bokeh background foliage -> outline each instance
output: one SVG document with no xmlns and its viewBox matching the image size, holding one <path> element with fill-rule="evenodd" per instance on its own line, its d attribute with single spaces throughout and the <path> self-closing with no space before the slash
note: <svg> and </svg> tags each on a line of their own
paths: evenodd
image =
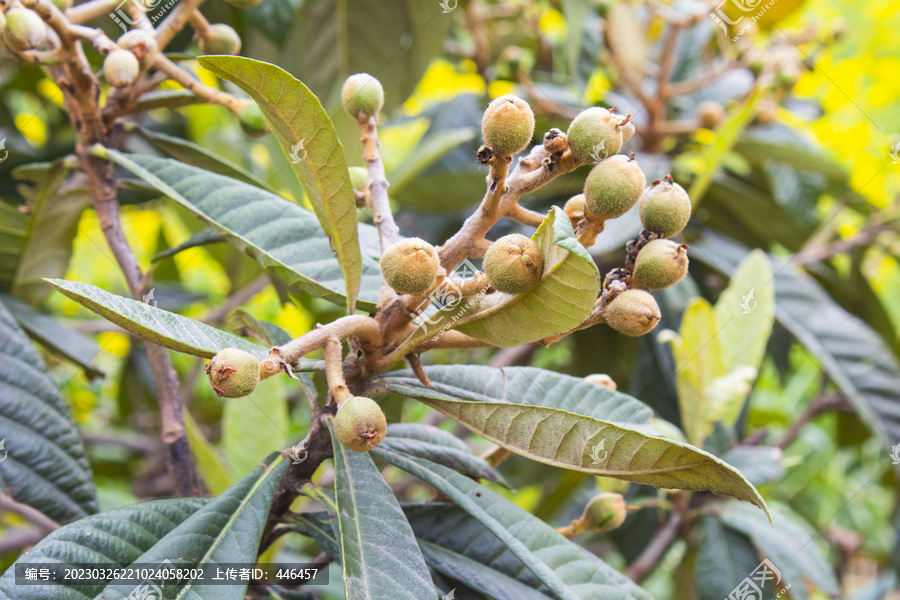
<svg viewBox="0 0 900 600">
<path fill-rule="evenodd" d="M 740 51 L 770 61 L 781 79 L 756 99 L 751 71 L 738 67 L 670 103 L 669 120 L 692 120 L 701 101 L 713 100 L 726 108 L 726 123 L 627 144 L 651 179 L 670 173 L 691 190 L 696 210 L 685 239 L 691 244 L 691 276 L 658 295 L 664 322 L 653 334 L 635 342 L 599 326 L 550 347 L 436 352 L 429 359 L 438 364 L 531 365 L 579 376 L 602 371 L 701 446 L 743 470 L 787 525 L 772 531 L 756 511 L 730 503 L 699 518 L 642 583 L 656 598 L 723 598 L 767 555 L 786 570 L 794 598 L 881 598 L 896 582 L 898 481 L 888 453 L 900 440 L 900 278 L 897 214 L 900 168 L 889 156 L 899 133 L 900 12 L 889 2 L 778 0 L 767 24 L 744 35 Z M 244 55 L 276 63 L 306 83 L 332 117 L 350 164 L 362 164 L 356 124 L 340 110 L 339 88 L 346 75 L 365 70 L 380 78 L 387 92 L 381 136 L 391 195 L 403 233 L 439 242 L 450 235 L 483 194 L 484 171 L 474 162 L 481 112 L 488 99 L 513 91 L 533 102 L 540 132 L 565 125 L 584 105 L 617 105 L 641 127 L 648 119 L 640 101 L 623 89 L 620 70 L 608 61 L 602 18 L 638 35 L 628 39 L 625 57 L 636 64 L 659 62 L 666 29 L 663 14 L 697 11 L 698 2 L 644 2 L 563 0 L 463 1 L 446 14 L 435 0 L 266 0 L 247 12 L 210 2 L 207 18 L 235 26 L 244 40 Z M 171 495 L 156 436 L 159 426 L 148 363 L 142 345 L 51 289 L 40 278 L 61 277 L 121 293 L 125 288 L 83 189 L 68 183 L 62 159 L 72 151 L 72 136 L 57 87 L 40 72 L 5 60 L 0 65 L 0 126 L 8 155 L 0 166 L 0 303 L 37 344 L 83 438 L 97 493 L 59 518 Z M 179 206 L 121 172 L 124 229 L 142 265 L 152 265 L 157 306 L 251 337 L 266 346 L 337 317 L 341 307 L 286 286 Z M 266 453 L 288 447 L 304 435 L 310 417 L 306 396 L 323 388 L 317 377 L 298 386 L 267 379 L 247 402 L 220 402 L 206 384 L 201 359 L 172 353 L 188 408 L 189 436 L 206 488 L 221 494 L 254 468 Z M 149 111 L 125 149 L 174 157 L 207 166 L 167 136 L 186 139 L 240 166 L 248 177 L 310 208 L 273 136 L 249 138 L 224 108 L 201 105 Z M 556 527 L 567 524 L 599 489 L 625 493 L 631 502 L 665 498 L 650 488 L 568 472 L 512 457 L 498 469 L 514 491 L 489 483 L 489 487 Z M 657 530 L 660 511 L 644 508 L 613 533 L 579 540 L 615 567 L 631 566 Z M 735 51 L 721 47 L 711 20 L 698 19 L 675 50 L 675 84 L 709 69 L 708 56 Z M 590 253 L 608 269 L 622 259 L 622 245 L 641 228 L 634 213 L 614 222 Z M 586 171 L 580 169 L 525 199 L 543 211 L 580 191 Z M 433 410 L 398 398 L 383 403 L 390 420 L 435 422 Z M 431 490 L 390 467 L 385 474 L 407 501 L 426 501 Z M 754 326 L 708 345 L 749 301 L 754 307 Z M 328 540 L 295 537 L 278 548 L 289 556 L 312 557 Z M 209 84 L 230 86 L 197 65 L 197 76 Z M 11 532 L 22 524 L 4 513 L 0 527 Z M 418 514 L 410 522 L 427 533 L 428 514 Z M 173 48 L 193 49 L 191 36 L 182 34 Z M 4 567 L 18 556 L 12 550 L 2 557 Z M 805 551 L 795 541 L 816 537 Z"/>
</svg>

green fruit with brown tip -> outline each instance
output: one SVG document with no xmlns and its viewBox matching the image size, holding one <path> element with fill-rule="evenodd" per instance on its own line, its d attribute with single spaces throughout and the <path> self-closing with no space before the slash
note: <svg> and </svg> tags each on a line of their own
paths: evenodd
<svg viewBox="0 0 900 600">
<path fill-rule="evenodd" d="M 362 192 L 368 187 L 368 172 L 366 168 L 353 166 L 355 167 L 349 167 L 349 174 L 352 187 L 358 192 Z"/>
<path fill-rule="evenodd" d="M 384 91 L 381 83 L 374 77 L 366 73 L 358 73 L 347 78 L 342 87 L 341 96 L 344 109 L 352 118 L 359 119 L 361 115 L 366 118 L 374 116 L 376 120 L 384 104 Z"/>
<path fill-rule="evenodd" d="M 594 166 L 587 178 L 584 187 L 586 214 L 591 219 L 603 221 L 621 216 L 634 206 L 640 197 L 646 184 L 646 177 L 635 161 L 623 155 L 614 155 L 600 162 Z"/>
<path fill-rule="evenodd" d="M 613 391 L 617 391 L 617 385 L 613 379 L 607 374 L 592 374 L 585 377 L 584 380 L 597 386 L 606 388 Z"/>
<path fill-rule="evenodd" d="M 618 332 L 630 336 L 641 336 L 652 330 L 658 323 L 661 317 L 657 302 L 647 291 L 632 289 L 623 292 L 614 298 L 606 308 L 604 314 L 606 323 Z"/>
<path fill-rule="evenodd" d="M 46 34 L 46 25 L 39 15 L 30 9 L 22 7 L 16 7 L 5 12 L 6 25 L 3 31 L 4 40 L 15 50 L 22 51 L 34 49 L 44 42 Z"/>
<path fill-rule="evenodd" d="M 643 228 L 647 231 L 659 233 L 666 237 L 671 237 L 681 232 L 687 224 L 691 216 L 692 207 L 690 198 L 685 190 L 678 184 L 665 179 L 655 182 L 643 192 L 640 201 L 639 211 Z"/>
<path fill-rule="evenodd" d="M 118 38 L 116 44 L 122 49 L 131 51 L 138 59 L 142 69 L 149 68 L 158 52 L 158 45 L 151 30 L 136 29 L 127 32 Z"/>
<path fill-rule="evenodd" d="M 543 272 L 544 260 L 539 247 L 533 240 L 521 234 L 512 234 L 501 237 L 490 245 L 485 255 L 483 267 L 494 288 L 502 292 L 512 294 L 520 294 L 531 290 L 539 282 Z"/>
<path fill-rule="evenodd" d="M 335 420 L 335 433 L 338 440 L 342 445 L 356 452 L 365 453 L 379 444 L 385 437 L 387 424 L 385 416 L 379 405 L 372 399 L 360 396 L 353 396 L 339 406 Z"/>
<path fill-rule="evenodd" d="M 637 288 L 651 290 L 662 289 L 673 285 L 682 279 L 688 271 L 687 245 L 678 244 L 670 240 L 659 239 L 650 242 L 640 250 L 636 259 L 632 279 L 632 285 Z"/>
<path fill-rule="evenodd" d="M 585 196 L 583 193 L 572 197 L 564 205 L 563 209 L 574 225 L 576 223 L 584 217 L 585 203 Z"/>
<path fill-rule="evenodd" d="M 611 493 L 601 493 L 593 498 L 586 507 L 580 519 L 575 523 L 579 529 L 584 531 L 603 532 L 611 531 L 621 526 L 626 518 L 627 510 L 625 499 L 621 494 Z"/>
<path fill-rule="evenodd" d="M 523 150 L 531 141 L 534 133 L 535 121 L 533 111 L 527 102 L 514 95 L 506 95 L 497 98 L 490 103 L 483 116 L 482 123 L 482 132 L 485 145 L 495 153 L 504 156 L 510 156 Z"/>
<path fill-rule="evenodd" d="M 253 392 L 259 380 L 260 365 L 258 359 L 248 352 L 233 348 L 228 348 L 216 354 L 205 367 L 211 386 L 218 396 L 233 398 L 245 396 Z"/>
<path fill-rule="evenodd" d="M 392 245 L 385 251 L 381 259 L 381 270 L 385 283 L 399 294 L 416 294 L 423 293 L 431 287 L 437 276 L 440 266 L 440 262 L 436 249 L 430 244 L 418 238 L 407 238 Z"/>
<path fill-rule="evenodd" d="M 198 43 L 201 52 L 205 54 L 218 55 L 235 55 L 240 51 L 241 45 L 241 40 L 239 35 L 233 28 L 226 24 L 219 23 L 209 25 L 199 38 Z"/>
<path fill-rule="evenodd" d="M 572 120 L 567 132 L 569 146 L 576 160 L 583 163 L 592 162 L 597 162 L 618 153 L 624 141 L 622 130 L 617 116 L 606 109 L 601 107 L 594 107 L 584 110 Z"/>
<path fill-rule="evenodd" d="M 121 49 L 117 49 L 110 52 L 104 60 L 103 65 L 104 78 L 110 86 L 121 88 L 132 84 L 137 78 L 140 72 L 140 65 L 136 56 L 128 50 Z"/>
</svg>

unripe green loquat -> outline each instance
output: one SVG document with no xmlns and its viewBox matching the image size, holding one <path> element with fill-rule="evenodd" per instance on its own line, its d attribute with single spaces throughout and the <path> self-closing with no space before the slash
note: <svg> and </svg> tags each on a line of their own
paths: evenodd
<svg viewBox="0 0 900 600">
<path fill-rule="evenodd" d="M 658 239 L 650 242 L 640 250 L 635 261 L 632 284 L 635 288 L 653 290 L 666 288 L 676 283 L 684 277 L 688 269 L 687 246 L 666 239 Z"/>
<path fill-rule="evenodd" d="M 395 243 L 385 251 L 381 259 L 381 271 L 386 284 L 399 294 L 414 294 L 423 293 L 431 287 L 439 272 L 440 262 L 436 249 L 430 244 L 418 238 L 408 238 Z"/>
<path fill-rule="evenodd" d="M 30 9 L 22 7 L 15 7 L 5 11 L 6 25 L 3 31 L 4 40 L 15 50 L 22 51 L 34 49 L 44 42 L 46 34 L 46 25 L 39 15 Z"/>
<path fill-rule="evenodd" d="M 691 201 L 686 191 L 678 184 L 668 178 L 655 181 L 642 194 L 639 207 L 640 216 L 644 230 L 659 233 L 666 237 L 670 237 L 678 234 L 684 229 L 690 219 L 692 208 Z"/>
<path fill-rule="evenodd" d="M 521 234 L 512 234 L 501 237 L 490 245 L 485 255 L 483 266 L 486 274 L 495 288 L 502 292 L 512 294 L 520 294 L 531 290 L 539 281 L 543 273 L 544 260 L 539 247 L 533 240 Z"/>
<path fill-rule="evenodd" d="M 359 119 L 361 115 L 366 118 L 375 116 L 376 120 L 384 104 L 384 91 L 381 83 L 374 77 L 366 73 L 358 73 L 347 78 L 342 87 L 341 97 L 345 111 L 355 119 Z"/>
<path fill-rule="evenodd" d="M 225 396 L 231 398 L 246 396 L 253 392 L 259 380 L 260 372 L 260 364 L 257 358 L 245 351 L 233 348 L 227 348 L 216 354 L 205 367 L 211 386 L 219 397 Z"/>
<path fill-rule="evenodd" d="M 490 103 L 483 116 L 482 123 L 482 131 L 484 142 L 494 153 L 507 157 L 522 151 L 531 141 L 534 133 L 535 123 L 534 113 L 528 103 L 514 95 L 506 95 L 497 98 Z"/>
<path fill-rule="evenodd" d="M 237 32 L 227 24 L 218 23 L 209 25 L 202 35 L 199 36 L 198 43 L 201 52 L 205 54 L 220 55 L 235 55 L 240 51 L 241 45 L 241 39 Z"/>
<path fill-rule="evenodd" d="M 600 107 L 592 107 L 583 111 L 572 120 L 567 132 L 569 146 L 575 159 L 580 162 L 596 162 L 618 153 L 624 141 L 622 129 L 619 123 L 619 118 L 607 109 Z"/>
<path fill-rule="evenodd" d="M 104 77 L 109 85 L 115 87 L 125 87 L 132 84 L 137 78 L 140 72 L 140 65 L 138 59 L 131 51 L 122 49 L 117 49 L 110 52 L 103 61 L 103 69 Z"/>
<path fill-rule="evenodd" d="M 367 452 L 381 442 L 385 438 L 387 424 L 385 415 L 379 405 L 372 399 L 361 396 L 354 396 L 340 404 L 335 419 L 335 433 L 338 440 L 345 447 L 359 453 Z"/>
<path fill-rule="evenodd" d="M 354 167 L 349 167 L 349 173 L 351 184 L 355 191 L 362 192 L 367 188 L 369 179 L 367 169 L 362 167 L 352 166 Z"/>
<path fill-rule="evenodd" d="M 593 498 L 585 508 L 581 518 L 575 522 L 579 528 L 585 531 L 602 532 L 611 531 L 621 526 L 624 522 L 627 510 L 625 499 L 621 494 L 613 493 L 601 493 Z"/>
<path fill-rule="evenodd" d="M 635 161 L 624 155 L 614 155 L 596 164 L 586 179 L 584 190 L 586 211 L 587 218 L 603 221 L 623 215 L 638 201 L 646 184 L 646 177 Z"/>
<path fill-rule="evenodd" d="M 632 289 L 620 293 L 609 303 L 604 312 L 605 322 L 618 332 L 632 337 L 644 335 L 653 329 L 658 323 L 661 317 L 657 302 L 647 291 Z"/>
</svg>

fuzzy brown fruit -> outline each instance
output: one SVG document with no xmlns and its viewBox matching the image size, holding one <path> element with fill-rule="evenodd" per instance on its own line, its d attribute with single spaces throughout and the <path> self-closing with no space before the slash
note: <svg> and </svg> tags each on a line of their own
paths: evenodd
<svg viewBox="0 0 900 600">
<path fill-rule="evenodd" d="M 540 250 L 536 243 L 528 237 L 521 234 L 511 234 L 501 237 L 490 245 L 485 255 L 483 266 L 485 271 L 493 286 L 499 291 L 511 294 L 520 294 L 531 290 L 539 281 L 543 273 L 544 260 Z"/>
<path fill-rule="evenodd" d="M 593 107 L 583 111 L 572 120 L 567 132 L 569 146 L 576 160 L 583 163 L 590 162 L 597 162 L 618 153 L 624 142 L 622 128 L 619 124 L 619 117 L 602 107 Z"/>
<path fill-rule="evenodd" d="M 257 358 L 245 351 L 233 348 L 228 348 L 215 355 L 205 367 L 211 386 L 219 397 L 225 396 L 231 398 L 246 396 L 253 392 L 259 380 L 260 364 Z"/>
<path fill-rule="evenodd" d="M 624 291 L 614 298 L 606 308 L 604 315 L 607 324 L 620 333 L 633 337 L 644 335 L 653 329 L 658 323 L 661 317 L 658 305 L 655 299 L 646 291 L 633 289 Z"/>
<path fill-rule="evenodd" d="M 646 177 L 635 161 L 624 155 L 614 155 L 595 165 L 588 176 L 584 187 L 586 214 L 591 219 L 603 221 L 621 216 L 634 206 L 640 197 L 646 184 Z"/>
<path fill-rule="evenodd" d="M 138 77 L 140 70 L 140 65 L 136 56 L 128 50 L 116 49 L 109 53 L 104 60 L 103 65 L 103 69 L 104 77 L 109 85 L 115 87 L 125 87 L 132 84 Z"/>
<path fill-rule="evenodd" d="M 335 420 L 335 433 L 338 440 L 342 445 L 356 452 L 366 452 L 379 444 L 385 437 L 387 424 L 385 416 L 379 405 L 372 399 L 360 396 L 353 396 L 340 405 Z"/>
<path fill-rule="evenodd" d="M 222 55 L 235 55 L 240 51 L 241 45 L 241 39 L 237 32 L 227 24 L 218 23 L 209 25 L 208 27 L 198 39 L 198 44 L 201 52 L 205 54 Z"/>
<path fill-rule="evenodd" d="M 637 288 L 651 290 L 665 288 L 675 284 L 684 277 L 688 269 L 687 245 L 678 244 L 670 240 L 659 239 L 650 242 L 640 250 L 636 259 L 632 281 L 632 285 Z"/>
<path fill-rule="evenodd" d="M 659 233 L 666 237 L 670 237 L 678 234 L 684 229 L 690 219 L 692 208 L 691 201 L 686 191 L 678 184 L 665 179 L 655 182 L 643 192 L 640 201 L 640 216 L 644 230 Z"/>
<path fill-rule="evenodd" d="M 137 29 L 126 32 L 115 43 L 122 49 L 131 51 L 138 59 L 141 68 L 145 69 L 149 68 L 158 51 L 158 45 L 151 31 L 141 29 Z"/>
<path fill-rule="evenodd" d="M 358 73 L 347 78 L 342 87 L 341 96 L 344 109 L 349 115 L 355 119 L 362 117 L 368 118 L 373 116 L 377 119 L 384 103 L 384 91 L 381 83 L 374 77 L 366 73 Z"/>
<path fill-rule="evenodd" d="M 349 167 L 349 173 L 351 184 L 355 191 L 360 192 L 364 191 L 368 185 L 368 172 L 366 168 L 353 166 L 355 167 Z"/>
<path fill-rule="evenodd" d="M 435 282 L 440 266 L 440 261 L 436 250 L 432 245 L 418 238 L 407 238 L 396 243 L 385 251 L 381 259 L 381 271 L 386 284 L 400 294 L 416 294 L 425 292 Z"/>
<path fill-rule="evenodd" d="M 14 7 L 5 12 L 6 24 L 3 33 L 4 40 L 15 50 L 22 51 L 34 49 L 44 42 L 46 34 L 46 25 L 39 15 L 30 9 L 22 7 Z"/>
<path fill-rule="evenodd" d="M 564 211 L 574 226 L 580 220 L 584 217 L 585 205 L 585 196 L 583 193 L 572 197 L 565 204 L 563 208 Z"/>
<path fill-rule="evenodd" d="M 497 98 L 490 103 L 483 116 L 482 123 L 482 131 L 484 142 L 494 153 L 504 156 L 510 156 L 523 150 L 531 141 L 534 133 L 535 123 L 534 114 L 528 103 L 514 95 L 506 95 Z"/>
</svg>

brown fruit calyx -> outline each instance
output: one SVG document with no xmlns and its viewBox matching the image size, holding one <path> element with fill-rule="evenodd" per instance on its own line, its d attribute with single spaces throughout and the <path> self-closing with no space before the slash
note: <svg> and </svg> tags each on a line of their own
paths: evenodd
<svg viewBox="0 0 900 600">
<path fill-rule="evenodd" d="M 372 399 L 360 396 L 354 396 L 339 405 L 337 414 L 335 418 L 335 433 L 338 440 L 342 445 L 356 452 L 366 452 L 380 443 L 385 437 L 387 424 L 385 416 L 379 405 Z"/>
<path fill-rule="evenodd" d="M 650 242 L 640 250 L 635 261 L 634 271 L 631 282 L 633 286 L 639 289 L 653 290 L 666 288 L 680 281 L 687 273 L 689 261 L 687 255 L 687 246 L 665 239 L 658 239 Z"/>
<path fill-rule="evenodd" d="M 647 291 L 632 289 L 620 293 L 605 307 L 604 316 L 606 323 L 615 330 L 625 335 L 632 336 L 641 336 L 651 331 L 658 323 L 661 317 L 657 302 Z"/>
<path fill-rule="evenodd" d="M 485 145 L 498 155 L 508 157 L 521 151 L 531 142 L 534 133 L 535 121 L 533 111 L 527 102 L 514 95 L 506 95 L 497 98 L 490 103 L 483 116 L 482 123 L 482 132 Z"/>
<path fill-rule="evenodd" d="M 232 398 L 246 396 L 253 392 L 259 380 L 260 372 L 260 364 L 256 357 L 245 351 L 233 348 L 228 348 L 215 355 L 205 367 L 211 386 L 218 396 Z"/>
<path fill-rule="evenodd" d="M 512 234 L 501 237 L 490 245 L 485 255 L 483 266 L 486 274 L 495 288 L 502 292 L 512 294 L 520 294 L 531 290 L 539 281 L 543 273 L 544 260 L 539 247 L 533 240 L 521 234 Z"/>
</svg>

